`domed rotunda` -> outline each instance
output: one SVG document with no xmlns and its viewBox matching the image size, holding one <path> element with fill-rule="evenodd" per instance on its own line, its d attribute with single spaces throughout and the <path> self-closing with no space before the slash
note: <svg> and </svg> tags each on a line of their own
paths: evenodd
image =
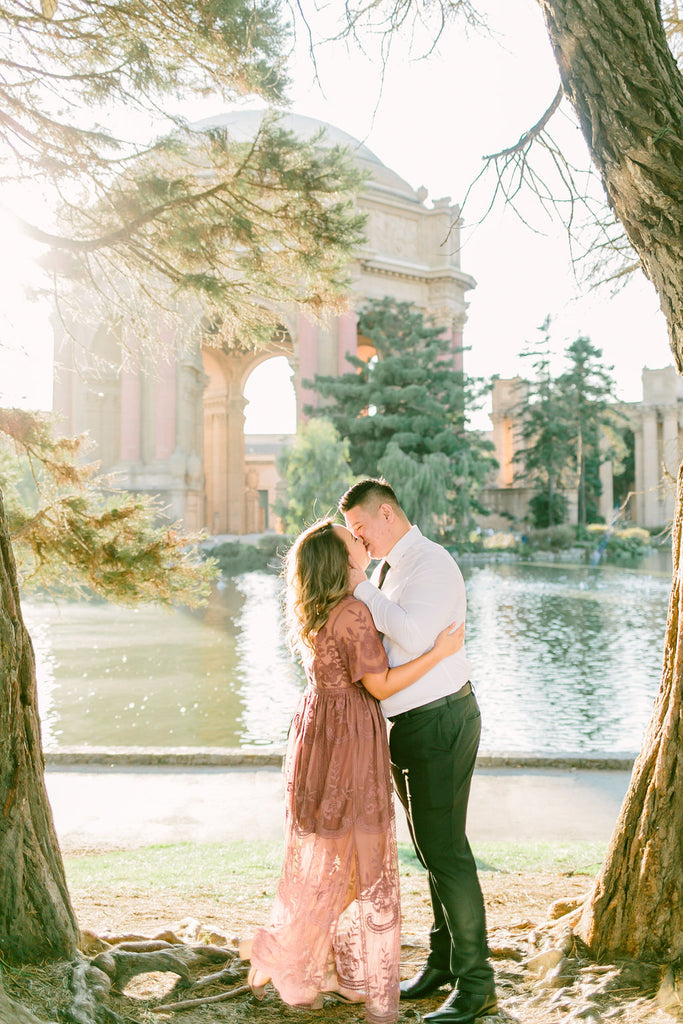
<svg viewBox="0 0 683 1024">
<path fill-rule="evenodd" d="M 64 333 L 56 335 L 54 405 L 64 433 L 90 433 L 103 471 L 116 473 L 121 488 L 160 495 L 171 518 L 182 520 L 187 530 L 203 529 L 214 535 L 245 535 L 278 527 L 272 509 L 278 488 L 277 454 L 292 437 L 244 434 L 245 385 L 252 371 L 265 360 L 284 355 L 291 366 L 298 424 L 304 421 L 303 406 L 316 404 L 317 396 L 302 385 L 317 374 L 337 375 L 350 371 L 348 354 L 369 358 L 375 350 L 358 332 L 356 311 L 370 299 L 389 297 L 408 302 L 432 315 L 452 341 L 454 370 L 462 368 L 462 333 L 466 318 L 466 293 L 476 282 L 460 268 L 459 210 L 448 197 L 429 202 L 426 187 L 415 189 L 379 159 L 366 145 L 335 126 L 294 113 L 283 113 L 282 124 L 303 139 L 319 138 L 319 145 L 344 145 L 367 177 L 357 203 L 366 216 L 366 242 L 349 267 L 351 286 L 348 311 L 319 324 L 289 309 L 281 311 L 284 333 L 271 348 L 244 353 L 205 347 L 193 357 L 185 354 L 172 361 L 100 372 L 96 380 L 83 367 L 82 351 L 90 352 L 100 367 L 108 362 L 97 349 L 110 343 L 108 331 L 100 331 L 78 342 Z M 263 117 L 263 110 L 224 113 L 197 123 L 194 128 L 225 131 L 239 141 L 253 138 Z"/>
</svg>

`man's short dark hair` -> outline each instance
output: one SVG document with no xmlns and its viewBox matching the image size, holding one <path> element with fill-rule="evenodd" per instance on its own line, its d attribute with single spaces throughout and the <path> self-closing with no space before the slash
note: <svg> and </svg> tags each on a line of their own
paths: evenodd
<svg viewBox="0 0 683 1024">
<path fill-rule="evenodd" d="M 351 486 L 339 501 L 339 509 L 343 513 L 357 506 L 366 506 L 371 502 L 376 502 L 378 506 L 386 502 L 391 503 L 396 509 L 400 510 L 400 505 L 393 489 L 383 478 L 369 478 Z"/>
</svg>

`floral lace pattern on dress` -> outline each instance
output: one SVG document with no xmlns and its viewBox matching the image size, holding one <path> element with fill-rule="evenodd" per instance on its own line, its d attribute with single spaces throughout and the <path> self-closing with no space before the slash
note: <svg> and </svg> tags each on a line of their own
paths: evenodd
<svg viewBox="0 0 683 1024">
<path fill-rule="evenodd" d="M 305 666 L 308 683 L 292 722 L 285 765 L 285 859 L 269 925 L 255 932 L 251 962 L 271 977 L 283 1000 L 292 1005 L 319 1006 L 321 993 L 339 986 L 366 995 L 366 1019 L 374 1024 L 393 1024 L 398 1018 L 400 937 L 399 886 L 393 804 L 386 726 L 377 701 L 361 686 L 360 679 L 367 672 L 381 672 L 387 667 L 386 654 L 366 606 L 349 596 L 332 611 Z"/>
</svg>

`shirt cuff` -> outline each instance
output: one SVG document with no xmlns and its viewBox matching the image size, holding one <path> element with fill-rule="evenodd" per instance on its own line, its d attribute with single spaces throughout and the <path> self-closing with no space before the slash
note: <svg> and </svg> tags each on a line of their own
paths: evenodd
<svg viewBox="0 0 683 1024">
<path fill-rule="evenodd" d="M 365 603 L 373 597 L 378 592 L 378 588 L 368 580 L 360 582 L 353 591 L 353 596 Z"/>
</svg>

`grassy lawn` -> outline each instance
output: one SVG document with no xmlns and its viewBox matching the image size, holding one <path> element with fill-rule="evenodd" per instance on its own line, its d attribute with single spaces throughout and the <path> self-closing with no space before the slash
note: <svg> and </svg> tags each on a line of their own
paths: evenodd
<svg viewBox="0 0 683 1024">
<path fill-rule="evenodd" d="M 282 843 L 238 841 L 224 844 L 194 844 L 188 843 L 149 847 L 136 850 L 71 856 L 64 857 L 69 887 L 134 891 L 165 890 L 180 893 L 192 892 L 225 897 L 226 890 L 233 886 L 237 892 L 244 882 L 271 885 L 279 875 L 282 853 Z M 535 872 L 596 874 L 604 856 L 606 844 L 593 842 L 568 843 L 485 843 L 473 848 L 480 872 Z M 421 873 L 422 869 L 411 846 L 403 844 L 398 847 L 401 876 Z"/>
</svg>

